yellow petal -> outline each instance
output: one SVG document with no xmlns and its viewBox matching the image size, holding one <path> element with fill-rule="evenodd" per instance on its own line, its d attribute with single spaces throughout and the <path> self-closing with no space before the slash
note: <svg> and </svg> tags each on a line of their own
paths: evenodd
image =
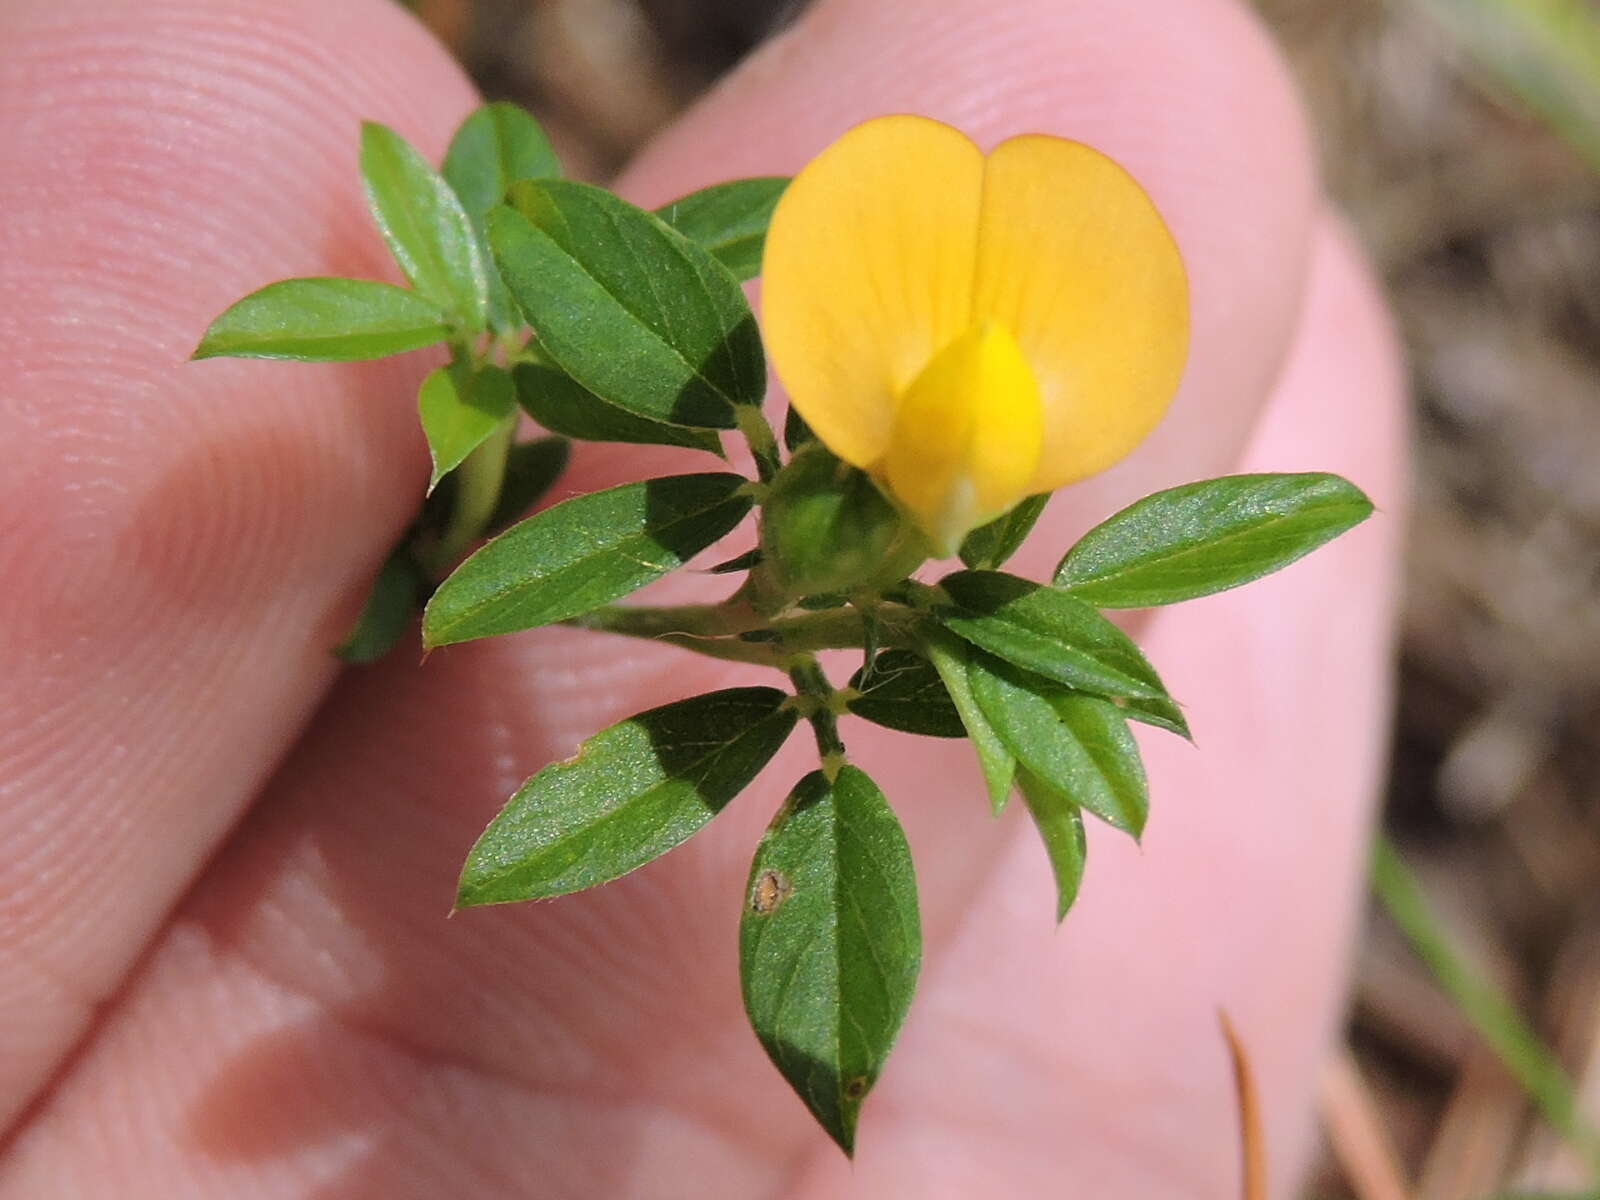
<svg viewBox="0 0 1600 1200">
<path fill-rule="evenodd" d="M 1123 168 L 1088 146 L 1044 135 L 1025 135 L 1002 143 L 987 158 L 973 296 L 973 321 L 994 320 L 1012 331 L 1037 379 L 1044 409 L 1043 447 L 1028 492 L 1044 492 L 1104 469 L 1130 452 L 1157 424 L 1176 390 L 1188 350 L 1188 289 L 1177 246 L 1148 196 Z"/>
<path fill-rule="evenodd" d="M 953 553 L 967 532 L 1007 511 L 1026 495 L 1036 471 L 1042 432 L 1041 400 L 1035 380 L 1014 338 L 999 324 L 989 323 L 969 330 L 936 355 L 901 398 L 881 473 L 898 502 L 911 513 L 942 555 Z"/>
<path fill-rule="evenodd" d="M 875 119 L 853 128 L 804 168 L 787 188 L 774 213 L 765 245 L 762 288 L 763 322 L 769 358 L 795 406 L 821 440 L 839 457 L 862 469 L 873 466 L 887 450 L 897 398 L 936 353 L 968 328 L 984 159 L 973 143 L 957 130 L 930 119 L 903 115 Z"/>
</svg>

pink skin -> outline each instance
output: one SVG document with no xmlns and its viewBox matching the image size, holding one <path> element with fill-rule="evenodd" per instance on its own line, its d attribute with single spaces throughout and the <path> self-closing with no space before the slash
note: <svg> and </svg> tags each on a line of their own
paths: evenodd
<svg viewBox="0 0 1600 1200">
<path fill-rule="evenodd" d="M 390 122 L 435 157 L 474 98 L 458 71 L 390 0 L 11 0 L 0 22 L 0 662 L 0 1109 L 10 1123 L 0 1197 L 847 1196 L 1229 1196 L 1236 1188 L 1236 1142 L 1217 1008 L 1233 1014 L 1262 1079 L 1273 1168 L 1285 1195 L 1308 1148 L 1310 1090 L 1336 1021 L 1365 835 L 1382 752 L 1396 544 L 1403 502 L 1401 391 L 1390 330 L 1357 255 L 1319 206 L 1302 123 L 1281 67 L 1251 19 L 1227 1 L 826 0 L 659 140 L 621 185 L 643 203 L 742 173 L 791 171 L 850 123 L 883 111 L 916 110 L 957 123 L 986 144 L 1028 129 L 1088 140 L 1130 166 L 1166 211 L 1192 271 L 1196 345 L 1187 381 L 1165 426 L 1123 466 L 1058 498 L 1020 569 L 1042 572 L 1073 533 L 1144 490 L 1234 469 L 1338 469 L 1367 487 L 1383 511 L 1364 528 L 1272 581 L 1147 618 L 1138 633 L 1189 711 L 1199 747 L 1147 737 L 1155 809 L 1144 847 L 1097 835 L 1080 906 L 1058 933 L 1045 860 L 1020 811 L 989 821 L 967 748 L 848 725 L 847 740 L 902 813 L 916 855 L 928 938 L 923 982 L 900 1046 L 866 1111 L 853 1169 L 827 1144 L 762 1056 L 739 1011 L 734 930 L 749 855 L 762 826 L 812 751 L 798 736 L 753 789 L 688 847 L 594 895 L 445 917 L 460 856 L 512 786 L 602 722 L 744 674 L 670 650 L 555 629 L 339 677 L 326 654 L 425 480 L 425 457 L 408 397 L 429 356 L 352 367 L 182 361 L 211 315 L 262 281 L 295 274 L 391 275 L 354 174 L 357 120 Z M 671 456 L 606 448 L 581 455 L 572 489 L 663 470 Z"/>
</svg>

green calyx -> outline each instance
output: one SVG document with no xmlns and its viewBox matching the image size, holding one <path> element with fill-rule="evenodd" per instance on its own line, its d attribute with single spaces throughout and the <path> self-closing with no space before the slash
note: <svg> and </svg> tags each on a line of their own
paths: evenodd
<svg viewBox="0 0 1600 1200">
<path fill-rule="evenodd" d="M 784 601 L 819 593 L 872 594 L 902 581 L 928 557 L 929 549 L 921 533 L 890 502 L 866 474 L 841 461 L 815 441 L 797 452 L 774 480 L 761 512 L 762 590 Z"/>
</svg>

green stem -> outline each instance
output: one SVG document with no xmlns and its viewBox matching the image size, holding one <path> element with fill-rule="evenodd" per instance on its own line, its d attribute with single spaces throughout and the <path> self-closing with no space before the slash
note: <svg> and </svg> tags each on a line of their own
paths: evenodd
<svg viewBox="0 0 1600 1200">
<path fill-rule="evenodd" d="M 1560 1063 L 1504 995 L 1466 963 L 1457 952 L 1429 904 L 1421 886 L 1393 844 L 1380 833 L 1372 850 L 1372 887 L 1377 898 L 1439 982 L 1530 1097 L 1549 1124 L 1584 1155 L 1600 1184 L 1600 1136 L 1585 1122 L 1569 1078 Z"/>
<path fill-rule="evenodd" d="M 775 435 L 760 408 L 755 405 L 739 405 L 736 415 L 738 428 L 750 447 L 761 483 L 771 483 L 782 463 Z"/>
<path fill-rule="evenodd" d="M 665 634 L 656 640 L 724 661 L 732 661 L 783 669 L 784 657 L 772 642 L 749 641 L 739 638 L 705 638 L 681 634 Z"/>
<path fill-rule="evenodd" d="M 786 649 L 805 652 L 835 649 L 867 649 L 870 643 L 875 650 L 887 647 L 912 648 L 915 643 L 910 624 L 902 609 L 892 615 L 880 609 L 874 612 L 875 638 L 858 610 L 845 608 L 826 611 L 777 621 L 771 627 Z"/>
<path fill-rule="evenodd" d="M 806 716 L 812 727 L 825 773 L 831 781 L 846 761 L 844 745 L 838 731 L 835 707 L 836 692 L 812 654 L 802 654 L 789 657 L 788 673 L 799 697 L 810 702 L 806 707 Z"/>
<path fill-rule="evenodd" d="M 719 637 L 734 636 L 763 628 L 767 623 L 745 603 L 739 593 L 718 604 L 668 606 L 644 606 L 610 605 L 599 608 L 566 622 L 573 626 L 640 638 L 655 639 L 676 635 L 691 635 L 695 637 Z"/>
<path fill-rule="evenodd" d="M 438 541 L 428 552 L 426 565 L 430 574 L 440 577 L 448 571 L 474 541 L 483 535 L 496 509 L 504 481 L 509 453 L 517 424 L 516 415 L 507 418 L 456 469 L 456 496 L 449 520 Z"/>
<path fill-rule="evenodd" d="M 664 640 L 716 657 L 778 665 L 778 647 L 795 654 L 830 649 L 863 649 L 867 644 L 867 631 L 860 612 L 850 608 L 839 608 L 768 622 L 737 594 L 721 604 L 661 607 L 616 605 L 603 607 L 565 622 L 573 626 L 644 639 Z M 905 647 L 914 644 L 904 608 L 877 609 L 878 646 Z M 771 637 L 762 641 L 742 641 L 742 635 L 766 631 Z M 727 644 L 730 640 L 748 649 L 730 650 Z"/>
</svg>

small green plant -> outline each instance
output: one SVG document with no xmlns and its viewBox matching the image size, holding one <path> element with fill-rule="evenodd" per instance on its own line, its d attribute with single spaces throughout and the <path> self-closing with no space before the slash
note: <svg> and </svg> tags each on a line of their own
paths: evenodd
<svg viewBox="0 0 1600 1200">
<path fill-rule="evenodd" d="M 1354 485 L 1328 474 L 1239 475 L 1163 490 L 1110 517 L 1070 548 L 1046 583 L 1002 571 L 1058 487 L 1117 462 L 1157 424 L 1178 384 L 1188 346 L 1187 288 L 1178 251 L 1149 198 L 1120 167 L 1086 146 L 1040 135 L 1013 139 L 985 156 L 956 130 L 916 117 L 885 117 L 854 129 L 795 178 L 730 181 L 648 213 L 599 188 L 568 180 L 530 115 L 498 103 L 468 117 L 438 173 L 391 129 L 367 125 L 360 164 L 372 212 L 412 287 L 345 279 L 288 279 L 247 296 L 215 320 L 195 354 L 348 361 L 446 343 L 451 360 L 424 379 L 417 404 L 434 463 L 428 493 L 340 654 L 369 662 L 396 644 L 420 609 L 427 648 L 564 623 L 772 668 L 783 686 L 736 687 L 678 700 L 602 730 L 524 783 L 470 851 L 459 882 L 460 907 L 555 897 L 613 880 L 682 844 L 735 799 L 803 720 L 814 734 L 820 765 L 796 784 L 757 847 L 745 894 L 739 951 L 746 1008 L 757 1037 L 821 1124 L 846 1152 L 911 1000 L 922 952 L 916 886 L 906 841 L 887 798 L 850 757 L 837 722 L 846 713 L 913 735 L 971 739 L 995 813 L 1019 791 L 1055 867 L 1058 916 L 1072 907 L 1085 866 L 1084 813 L 1138 838 L 1149 810 L 1146 780 L 1130 721 L 1188 736 L 1184 715 L 1135 643 L 1099 611 L 1169 604 L 1229 589 L 1283 567 L 1366 518 L 1372 506 Z M 724 433 L 743 439 L 755 467 L 749 476 L 727 465 L 582 494 L 518 520 L 562 472 L 569 439 L 662 444 L 722 457 Z M 712 568 L 730 581 L 715 603 L 661 607 L 615 603 L 709 549 L 756 513 L 756 546 Z M 792 399 L 781 442 L 763 412 L 769 354 Z M 862 664 L 842 687 L 823 672 L 818 651 L 857 650 Z M 764 273 L 765 342 L 740 285 Z M 964 567 L 920 579 L 930 559 L 955 554 Z M 549 432 L 517 441 L 523 413 Z"/>
</svg>

